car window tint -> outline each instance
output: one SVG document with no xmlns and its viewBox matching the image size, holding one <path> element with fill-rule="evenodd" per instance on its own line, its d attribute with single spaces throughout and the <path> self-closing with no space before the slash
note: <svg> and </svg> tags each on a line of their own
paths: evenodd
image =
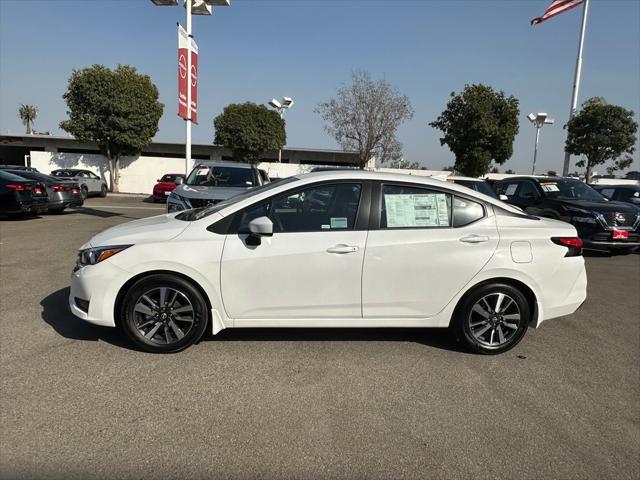
<svg viewBox="0 0 640 480">
<path fill-rule="evenodd" d="M 519 182 L 503 182 L 505 183 L 500 183 L 496 186 L 496 190 L 498 195 L 505 195 L 510 198 L 515 196 L 517 189 L 519 185 Z"/>
<path fill-rule="evenodd" d="M 483 207 L 480 203 L 458 197 L 454 197 L 453 204 L 453 227 L 459 227 L 464 226 L 474 222 L 484 217 L 485 212 Z"/>
<path fill-rule="evenodd" d="M 267 216 L 273 221 L 275 233 L 340 230 L 353 230 L 360 200 L 361 184 L 342 184 L 322 185 L 287 193 L 274 197 L 267 202 L 248 209 L 243 213 L 240 223 L 240 232 L 248 232 L 248 223 L 253 219 L 262 216 Z"/>
<path fill-rule="evenodd" d="M 608 198 L 608 199 L 612 199 L 613 196 L 615 192 L 615 190 L 611 188 L 607 188 L 603 189 L 600 189 L 599 192 L 600 193 L 604 196 Z"/>
<path fill-rule="evenodd" d="M 447 227 L 451 226 L 451 195 L 433 190 L 411 187 L 391 185 L 384 185 L 382 191 L 381 228 L 414 228 Z"/>
<path fill-rule="evenodd" d="M 521 182 L 521 186 L 518 192 L 518 197 L 527 200 L 532 200 L 538 198 L 538 193 L 533 183 L 528 181 L 523 181 L 525 182 Z"/>
</svg>

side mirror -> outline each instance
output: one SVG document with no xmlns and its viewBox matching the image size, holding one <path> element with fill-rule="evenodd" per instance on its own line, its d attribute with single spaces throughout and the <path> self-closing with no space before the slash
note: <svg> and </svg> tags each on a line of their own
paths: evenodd
<svg viewBox="0 0 640 480">
<path fill-rule="evenodd" d="M 273 222 L 267 217 L 263 216 L 254 219 L 249 222 L 248 227 L 251 234 L 258 237 L 267 236 L 269 237 L 273 235 Z"/>
<path fill-rule="evenodd" d="M 504 201 L 508 201 L 508 199 L 507 195 L 501 194 L 499 196 L 499 200 Z"/>
<path fill-rule="evenodd" d="M 183 184 L 183 179 L 181 177 L 177 177 L 179 178 L 176 178 L 175 183 L 178 185 Z"/>
</svg>

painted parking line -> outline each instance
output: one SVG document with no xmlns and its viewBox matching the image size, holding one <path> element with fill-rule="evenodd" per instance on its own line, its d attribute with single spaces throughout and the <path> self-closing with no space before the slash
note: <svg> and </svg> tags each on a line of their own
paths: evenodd
<svg viewBox="0 0 640 480">
<path fill-rule="evenodd" d="M 96 210 L 101 209 L 108 209 L 106 208 L 115 209 L 136 209 L 155 210 L 159 210 L 163 211 L 167 209 L 160 207 L 136 206 L 127 206 L 105 205 L 97 205 L 93 206 L 89 205 L 90 206 L 83 206 L 78 209 L 84 209 L 88 208 Z"/>
</svg>

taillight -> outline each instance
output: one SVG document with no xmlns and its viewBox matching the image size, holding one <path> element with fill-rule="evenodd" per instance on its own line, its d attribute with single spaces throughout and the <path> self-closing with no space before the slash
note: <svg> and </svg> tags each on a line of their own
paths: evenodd
<svg viewBox="0 0 640 480">
<path fill-rule="evenodd" d="M 564 257 L 580 256 L 582 253 L 583 243 L 581 239 L 577 237 L 552 237 L 551 240 L 555 244 L 567 247 L 568 250 Z"/>
<path fill-rule="evenodd" d="M 31 186 L 30 185 L 16 184 L 7 184 L 6 186 L 17 191 L 26 191 L 31 190 Z"/>
<path fill-rule="evenodd" d="M 33 189 L 34 193 L 38 194 L 42 194 L 42 191 L 40 187 L 36 186 Z"/>
<path fill-rule="evenodd" d="M 65 191 L 69 191 L 69 187 L 68 186 L 58 185 L 54 185 L 51 187 L 53 191 L 58 192 Z"/>
</svg>

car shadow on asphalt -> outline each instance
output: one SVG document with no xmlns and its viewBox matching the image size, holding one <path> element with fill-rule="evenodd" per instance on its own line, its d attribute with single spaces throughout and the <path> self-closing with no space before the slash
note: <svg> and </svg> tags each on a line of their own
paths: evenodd
<svg viewBox="0 0 640 480">
<path fill-rule="evenodd" d="M 443 328 L 298 328 L 241 328 L 224 330 L 215 335 L 205 335 L 203 341 L 240 342 L 254 342 L 258 341 L 273 342 L 387 342 L 415 343 L 434 348 L 455 352 L 471 354 L 455 337 L 449 329 Z"/>
<path fill-rule="evenodd" d="M 427 329 L 413 328 L 310 328 L 244 328 L 224 330 L 215 335 L 209 333 L 205 335 L 201 342 L 254 342 L 258 341 L 271 342 L 359 342 L 363 341 L 382 342 L 398 342 L 415 343 L 430 347 L 461 353 L 469 353 L 454 337 L 448 329 L 440 328 Z M 93 325 L 76 317 L 70 312 L 68 304 L 69 286 L 50 294 L 41 301 L 42 311 L 41 318 L 60 335 L 68 339 L 88 341 L 102 341 L 118 347 L 136 351 L 141 351 L 127 339 L 120 329 Z"/>
<path fill-rule="evenodd" d="M 41 301 L 42 311 L 41 315 L 43 320 L 48 324 L 60 335 L 68 339 L 90 341 L 103 341 L 112 345 L 129 349 L 137 350 L 134 345 L 130 344 L 119 329 L 94 325 L 84 321 L 76 317 L 70 312 L 68 302 L 70 288 L 66 287 L 50 294 Z"/>
</svg>

